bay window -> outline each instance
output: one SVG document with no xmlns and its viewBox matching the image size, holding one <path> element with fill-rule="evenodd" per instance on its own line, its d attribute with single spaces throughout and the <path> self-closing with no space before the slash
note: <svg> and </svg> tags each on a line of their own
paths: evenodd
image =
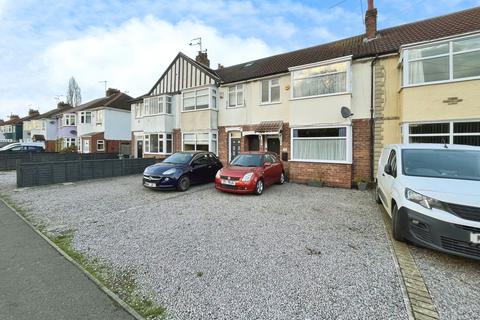
<svg viewBox="0 0 480 320">
<path fill-rule="evenodd" d="M 243 106 L 244 104 L 244 86 L 243 84 L 239 84 L 237 85 L 229 86 L 228 89 L 228 96 L 229 94 L 228 103 L 228 107 L 232 108 L 237 107 Z"/>
<path fill-rule="evenodd" d="M 457 39 L 405 49 L 403 53 L 404 59 L 404 86 L 429 83 L 450 81 L 462 79 L 480 78 L 480 35 Z"/>
<path fill-rule="evenodd" d="M 351 162 L 351 127 L 325 127 L 321 128 L 304 128 L 292 129 L 292 160 L 302 161 L 323 162 Z"/>
<path fill-rule="evenodd" d="M 217 153 L 217 133 L 207 132 L 203 132 L 201 133 L 183 133 L 182 140 L 183 138 L 183 151 L 192 151 L 196 150 L 209 151 Z"/>
<path fill-rule="evenodd" d="M 168 154 L 172 153 L 172 133 L 151 133 L 144 136 L 144 143 L 145 153 Z"/>
<path fill-rule="evenodd" d="M 280 100 L 280 89 L 279 78 L 275 79 L 263 80 L 261 84 L 261 102 L 264 103 L 272 103 L 279 102 Z"/>
<path fill-rule="evenodd" d="M 183 103 L 183 111 L 190 111 L 206 109 L 210 108 L 217 109 L 216 94 L 216 89 L 212 88 L 205 88 L 184 92 L 182 97 Z"/>
<path fill-rule="evenodd" d="M 144 98 L 143 104 L 136 104 L 135 117 L 139 118 L 143 116 L 149 116 L 163 114 L 172 114 L 172 97 L 164 95 L 162 96 L 156 96 L 148 97 Z"/>
<path fill-rule="evenodd" d="M 333 94 L 345 93 L 350 91 L 349 78 L 350 61 L 341 62 L 317 66 L 301 69 L 293 68 L 292 76 L 293 98 L 310 97 Z"/>
<path fill-rule="evenodd" d="M 76 122 L 75 124 L 76 116 L 73 114 L 67 114 L 63 116 L 63 125 L 66 126 L 75 126 Z"/>
<path fill-rule="evenodd" d="M 480 146 L 480 121 L 462 121 L 454 122 L 414 123 L 404 124 L 403 128 L 404 134 L 404 143 L 426 143 L 449 144 L 455 144 Z"/>
</svg>

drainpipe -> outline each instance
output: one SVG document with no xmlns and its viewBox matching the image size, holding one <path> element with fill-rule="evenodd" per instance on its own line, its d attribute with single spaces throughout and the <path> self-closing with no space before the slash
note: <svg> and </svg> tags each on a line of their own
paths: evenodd
<svg viewBox="0 0 480 320">
<path fill-rule="evenodd" d="M 374 69 L 375 65 L 378 60 L 378 53 L 371 62 L 371 89 L 370 87 L 371 95 L 370 118 L 370 161 L 371 181 L 374 181 L 374 146 L 375 142 L 374 129 L 374 99 L 375 101 L 374 94 Z"/>
</svg>

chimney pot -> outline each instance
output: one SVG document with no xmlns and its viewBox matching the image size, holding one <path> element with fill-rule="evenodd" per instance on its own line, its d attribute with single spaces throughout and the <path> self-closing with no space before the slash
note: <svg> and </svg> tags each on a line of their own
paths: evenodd
<svg viewBox="0 0 480 320">
<path fill-rule="evenodd" d="M 219 63 L 218 64 L 218 69 L 224 69 L 224 65 Z"/>
<path fill-rule="evenodd" d="M 108 97 L 112 95 L 116 94 L 120 92 L 120 90 L 112 88 L 108 88 L 106 92 L 106 97 Z"/>
<path fill-rule="evenodd" d="M 365 17 L 366 39 L 370 40 L 375 38 L 377 33 L 377 10 L 374 6 L 374 2 L 373 0 L 369 0 L 368 3 L 368 9 L 366 12 Z"/>
</svg>

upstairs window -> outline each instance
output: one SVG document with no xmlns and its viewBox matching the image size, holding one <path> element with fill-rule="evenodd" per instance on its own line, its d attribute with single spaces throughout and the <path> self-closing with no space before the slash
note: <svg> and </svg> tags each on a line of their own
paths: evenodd
<svg viewBox="0 0 480 320">
<path fill-rule="evenodd" d="M 239 84 L 237 85 L 229 86 L 228 89 L 229 98 L 228 101 L 228 107 L 232 108 L 242 106 L 244 105 L 244 88 L 243 84 Z"/>
<path fill-rule="evenodd" d="M 217 104 L 216 103 L 216 89 L 210 88 L 203 88 L 205 89 L 200 89 L 189 91 L 183 93 L 183 111 L 190 111 L 206 109 L 211 108 L 216 109 Z"/>
<path fill-rule="evenodd" d="M 349 91 L 349 75 L 350 61 L 318 66 L 293 71 L 292 74 L 293 98 L 312 97 L 332 94 L 345 93 Z"/>
<path fill-rule="evenodd" d="M 102 125 L 103 123 L 104 111 L 102 110 L 98 110 L 96 113 L 96 124 L 98 125 Z"/>
<path fill-rule="evenodd" d="M 463 79 L 480 78 L 480 36 L 476 36 L 447 41 L 404 50 L 404 86 L 429 83 L 442 82 Z"/>
<path fill-rule="evenodd" d="M 63 116 L 63 125 L 66 126 L 75 126 L 76 122 L 76 116 L 73 114 L 68 114 Z"/>
<path fill-rule="evenodd" d="M 261 102 L 264 103 L 272 103 L 279 102 L 280 100 L 280 88 L 279 79 L 272 79 L 268 80 L 263 80 L 261 86 Z"/>
<path fill-rule="evenodd" d="M 81 112 L 80 115 L 80 123 L 83 124 L 90 124 L 92 121 L 92 113 L 90 112 Z"/>
</svg>

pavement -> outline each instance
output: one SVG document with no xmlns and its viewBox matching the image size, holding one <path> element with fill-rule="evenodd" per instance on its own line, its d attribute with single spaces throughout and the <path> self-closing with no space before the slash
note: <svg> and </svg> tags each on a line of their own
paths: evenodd
<svg viewBox="0 0 480 320">
<path fill-rule="evenodd" d="M 19 320 L 28 319 L 132 319 L 133 317 L 113 301 L 80 270 L 61 255 L 0 200 L 0 319 L 6 320 L 13 319 Z"/>
</svg>

